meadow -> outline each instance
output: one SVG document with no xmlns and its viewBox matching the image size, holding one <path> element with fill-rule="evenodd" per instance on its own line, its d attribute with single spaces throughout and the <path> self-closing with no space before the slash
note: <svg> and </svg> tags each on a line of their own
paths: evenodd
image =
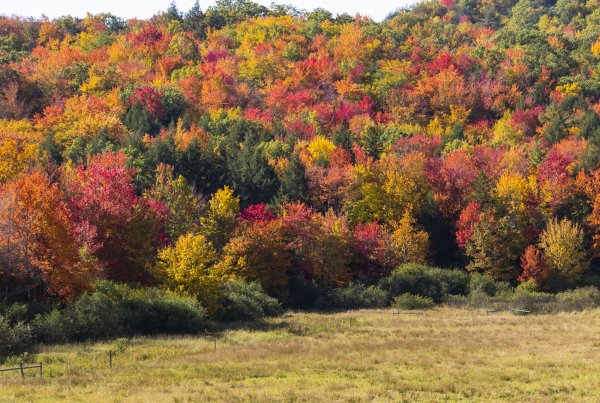
<svg viewBox="0 0 600 403">
<path fill-rule="evenodd" d="M 576 313 L 518 316 L 508 312 L 489 314 L 482 310 L 442 307 L 429 311 L 394 315 L 394 310 L 363 310 L 332 314 L 312 313 L 289 313 L 249 327 L 229 328 L 216 334 L 216 348 L 212 336 L 119 339 L 109 342 L 42 347 L 37 355 L 27 357 L 28 362 L 44 362 L 44 377 L 41 381 L 34 370 L 29 370 L 23 380 L 18 372 L 0 373 L 0 401 L 165 401 L 487 401 L 596 401 L 600 393 L 599 363 L 596 354 L 600 349 L 600 311 L 592 310 Z M 115 351 L 113 369 L 108 368 L 109 350 Z"/>
</svg>

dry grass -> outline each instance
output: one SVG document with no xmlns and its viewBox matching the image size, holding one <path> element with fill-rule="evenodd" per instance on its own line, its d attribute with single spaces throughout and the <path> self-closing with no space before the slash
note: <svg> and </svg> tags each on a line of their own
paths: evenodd
<svg viewBox="0 0 600 403">
<path fill-rule="evenodd" d="M 600 333 L 600 311 L 538 316 L 515 316 L 509 313 L 490 315 L 480 311 L 442 308 L 419 315 L 392 315 L 392 311 L 358 311 L 331 315 L 299 313 L 271 320 L 262 329 L 226 331 L 220 335 L 214 353 L 212 341 L 205 338 L 134 339 L 115 359 L 115 368 L 108 369 L 107 351 L 124 346 L 120 342 L 48 347 L 32 360 L 44 361 L 46 379 L 42 381 L 34 377 L 34 369 L 23 382 L 18 373 L 0 374 L 0 401 L 177 401 L 474 401 L 600 401 Z"/>
</svg>

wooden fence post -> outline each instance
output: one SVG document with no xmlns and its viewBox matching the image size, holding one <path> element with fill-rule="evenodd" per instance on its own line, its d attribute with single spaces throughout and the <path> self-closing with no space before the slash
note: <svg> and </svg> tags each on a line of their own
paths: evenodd
<svg viewBox="0 0 600 403">
<path fill-rule="evenodd" d="M 40 375 L 40 379 L 43 378 L 43 364 L 41 361 L 39 364 Z"/>
<path fill-rule="evenodd" d="M 20 364 L 20 371 L 23 378 L 24 378 L 25 374 L 24 376 L 24 365 L 22 361 Z"/>
</svg>

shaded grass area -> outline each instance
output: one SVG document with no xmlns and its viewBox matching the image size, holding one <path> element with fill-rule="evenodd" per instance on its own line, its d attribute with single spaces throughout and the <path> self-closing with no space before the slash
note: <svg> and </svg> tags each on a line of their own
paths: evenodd
<svg viewBox="0 0 600 403">
<path fill-rule="evenodd" d="M 507 313 L 488 315 L 484 311 L 449 308 L 440 308 L 415 315 L 393 315 L 391 310 L 356 311 L 336 314 L 296 313 L 272 319 L 253 329 L 226 330 L 217 335 L 217 352 L 210 337 L 202 337 L 121 339 L 113 342 L 46 347 L 30 360 L 44 362 L 46 378 L 40 381 L 33 370 L 23 382 L 17 373 L 0 374 L 0 401 L 214 401 L 442 401 L 454 400 L 505 401 L 523 400 L 546 401 L 595 401 L 600 394 L 600 362 L 597 358 L 600 351 L 600 310 L 550 315 L 518 316 Z M 108 368 L 108 350 L 117 350 L 112 371 Z"/>
</svg>

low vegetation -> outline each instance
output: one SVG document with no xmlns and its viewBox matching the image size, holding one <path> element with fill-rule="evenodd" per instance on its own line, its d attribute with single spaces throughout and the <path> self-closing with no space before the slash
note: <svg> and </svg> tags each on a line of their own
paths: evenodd
<svg viewBox="0 0 600 403">
<path fill-rule="evenodd" d="M 111 342 L 78 344 L 45 347 L 26 360 L 44 363 L 45 378 L 41 382 L 31 369 L 23 382 L 18 372 L 0 374 L 1 400 L 14 401 L 210 401 L 449 401 L 594 401 L 600 392 L 600 362 L 594 357 L 598 347 L 597 330 L 600 326 L 600 311 L 521 316 L 506 312 L 487 314 L 485 310 L 471 310 L 442 307 L 409 315 L 393 315 L 394 310 L 368 310 L 332 314 L 298 313 L 267 319 L 259 326 L 224 331 L 218 334 L 215 351 L 212 339 L 205 336 L 121 339 Z M 112 370 L 108 368 L 108 350 L 115 351 Z"/>
</svg>

